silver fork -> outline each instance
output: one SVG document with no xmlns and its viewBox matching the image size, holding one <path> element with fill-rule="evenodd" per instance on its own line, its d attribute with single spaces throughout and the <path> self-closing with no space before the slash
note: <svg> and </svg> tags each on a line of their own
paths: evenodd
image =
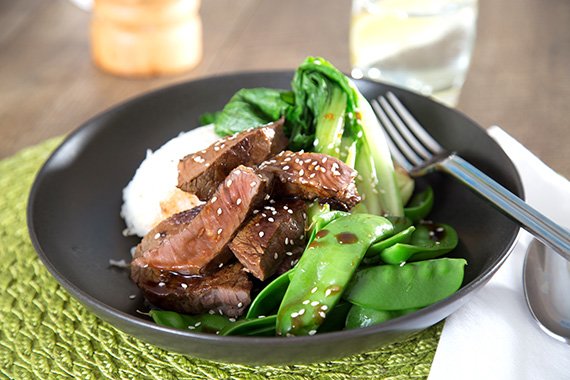
<svg viewBox="0 0 570 380">
<path fill-rule="evenodd" d="M 389 92 L 385 96 L 381 96 L 376 100 L 372 100 L 371 104 L 384 130 L 393 159 L 397 162 L 413 176 L 421 176 L 429 172 L 436 170 L 450 174 L 474 191 L 492 203 L 505 214 L 513 219 L 542 242 L 553 249 L 566 259 L 570 261 L 570 232 L 552 221 L 455 153 L 446 150 L 430 136 L 393 93 Z"/>
</svg>

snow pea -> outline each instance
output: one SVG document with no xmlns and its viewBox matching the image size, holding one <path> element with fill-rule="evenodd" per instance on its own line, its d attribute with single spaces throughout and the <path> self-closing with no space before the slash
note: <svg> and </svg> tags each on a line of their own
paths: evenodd
<svg viewBox="0 0 570 380">
<path fill-rule="evenodd" d="M 288 287 L 290 282 L 290 277 L 294 269 L 290 269 L 290 270 L 280 275 L 267 285 L 255 298 L 252 302 L 247 313 L 246 319 L 256 318 L 263 315 L 271 315 L 276 313 Z"/>
<path fill-rule="evenodd" d="M 307 244 L 309 244 L 312 242 L 317 232 L 324 228 L 328 224 L 332 221 L 341 217 L 349 215 L 349 213 L 337 210 L 327 211 L 323 211 L 322 213 L 314 215 L 310 219 L 311 223 L 309 228 L 310 232 Z"/>
<path fill-rule="evenodd" d="M 455 230 L 451 226 L 444 224 L 438 224 L 431 222 L 421 222 L 415 229 L 411 235 L 408 242 L 398 242 L 392 245 L 386 245 L 386 240 L 373 245 L 369 251 L 379 253 L 381 260 L 388 264 L 399 264 L 408 261 L 416 261 L 436 258 L 453 250 L 458 245 L 458 236 Z M 398 235 L 393 237 L 394 241 Z"/>
<path fill-rule="evenodd" d="M 393 226 L 388 220 L 380 216 L 365 214 L 350 214 L 331 221 L 325 228 L 316 233 L 314 240 L 308 246 L 296 267 L 289 286 L 277 313 L 277 335 L 310 335 L 315 334 L 329 312 L 333 309 L 361 261 L 370 244 L 393 233 Z"/>
<path fill-rule="evenodd" d="M 415 223 L 427 217 L 433 207 L 434 199 L 433 189 L 429 186 L 422 192 L 414 195 L 408 203 L 404 209 L 404 215 Z"/>
<path fill-rule="evenodd" d="M 344 328 L 346 319 L 349 312 L 353 305 L 348 302 L 343 302 L 341 301 L 327 314 L 324 322 L 319 326 L 318 330 L 317 330 L 319 334 L 322 333 L 342 330 Z"/>
<path fill-rule="evenodd" d="M 226 327 L 220 331 L 220 335 L 225 336 L 233 335 L 258 336 L 275 336 L 275 327 L 276 315 L 270 315 L 272 316 L 261 317 L 253 319 L 248 319 L 240 320 Z"/>
<path fill-rule="evenodd" d="M 399 232 L 392 236 L 371 245 L 366 254 L 367 257 L 379 254 L 387 248 L 399 243 L 408 243 L 412 237 L 413 233 L 417 228 L 413 226 L 411 226 Z"/>
<path fill-rule="evenodd" d="M 381 265 L 364 269 L 356 273 L 346 290 L 343 297 L 350 302 L 357 305 L 378 310 L 399 310 L 424 307 L 447 297 L 454 293 L 462 284 L 466 260 L 462 259 L 443 258 L 409 263 L 401 266 L 395 265 Z"/>
<path fill-rule="evenodd" d="M 198 332 L 212 333 L 216 333 L 233 324 L 227 317 L 216 314 L 187 315 L 171 311 L 152 309 L 149 313 L 155 323 L 159 325 Z"/>
<path fill-rule="evenodd" d="M 352 305 L 347 315 L 345 329 L 351 329 L 365 327 L 381 323 L 388 320 L 414 312 L 419 309 L 411 309 L 387 311 L 385 310 L 377 310 L 357 305 Z"/>
</svg>

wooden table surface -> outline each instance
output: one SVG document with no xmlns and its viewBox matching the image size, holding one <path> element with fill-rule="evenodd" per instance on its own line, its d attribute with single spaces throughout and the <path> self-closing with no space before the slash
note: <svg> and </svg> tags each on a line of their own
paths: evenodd
<svg viewBox="0 0 570 380">
<path fill-rule="evenodd" d="M 89 48 L 89 14 L 77 8 L 66 0 L 0 0 L 0 158 L 8 156 L 24 147 L 73 130 L 90 117 L 126 99 L 159 87 L 200 77 L 235 71 L 294 68 L 308 55 L 321 55 L 346 72 L 350 70 L 348 44 L 350 0 L 203 0 L 201 10 L 204 29 L 205 56 L 197 68 L 183 75 L 150 79 L 128 79 L 111 76 L 97 69 L 91 62 Z M 470 71 L 457 107 L 485 127 L 497 123 L 562 175 L 570 178 L 570 137 L 568 113 L 570 109 L 570 0 L 479 0 L 478 36 Z"/>
</svg>

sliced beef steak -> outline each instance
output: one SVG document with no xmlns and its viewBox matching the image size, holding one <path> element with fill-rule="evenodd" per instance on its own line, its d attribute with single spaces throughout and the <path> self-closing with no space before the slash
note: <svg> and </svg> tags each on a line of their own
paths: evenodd
<svg viewBox="0 0 570 380">
<path fill-rule="evenodd" d="M 178 164 L 178 187 L 185 191 L 195 193 L 200 200 L 207 200 L 212 196 L 218 186 L 234 168 L 240 165 L 251 166 L 259 164 L 268 158 L 282 151 L 287 145 L 288 141 L 283 131 L 284 118 L 266 126 L 246 131 L 220 140 L 204 150 L 184 157 Z"/>
<path fill-rule="evenodd" d="M 260 172 L 274 174 L 281 184 L 276 187 L 276 192 L 286 196 L 297 196 L 306 200 L 318 199 L 322 202 L 330 203 L 344 209 L 350 209 L 362 200 L 358 194 L 354 180 L 357 172 L 338 159 L 324 154 L 284 151 L 269 160 L 262 163 L 259 168 Z"/>
<path fill-rule="evenodd" d="M 261 204 L 265 196 L 266 186 L 271 182 L 269 178 L 257 173 L 252 169 L 244 166 L 239 166 L 233 170 L 219 186 L 212 198 L 202 206 L 201 210 L 192 218 L 177 214 L 156 226 L 143 240 L 137 249 L 137 253 L 132 265 L 146 266 L 156 269 L 172 271 L 185 275 L 194 275 L 210 273 L 220 265 L 226 263 L 231 257 L 231 253 L 227 247 L 238 229 L 254 208 Z"/>
<path fill-rule="evenodd" d="M 138 265 L 132 266 L 131 275 L 133 279 L 142 290 L 147 300 L 154 305 L 161 308 L 189 314 L 200 314 L 210 312 L 220 313 L 232 317 L 238 317 L 242 315 L 251 302 L 251 296 L 252 282 L 240 263 L 234 263 L 222 267 L 219 271 L 207 276 L 184 276 L 176 273 Z"/>
<path fill-rule="evenodd" d="M 298 199 L 294 200 L 284 200 L 267 204 L 257 212 L 237 234 L 229 245 L 230 249 L 247 270 L 260 280 L 264 280 L 273 275 L 285 258 L 292 255 L 296 247 L 304 245 L 304 238 L 306 215 L 305 211 L 306 206 L 304 201 Z"/>
</svg>

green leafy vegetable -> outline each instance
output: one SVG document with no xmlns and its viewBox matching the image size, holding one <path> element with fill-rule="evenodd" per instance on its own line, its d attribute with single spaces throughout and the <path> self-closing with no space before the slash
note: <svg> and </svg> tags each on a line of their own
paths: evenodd
<svg viewBox="0 0 570 380">
<path fill-rule="evenodd" d="M 253 88 L 251 89 L 241 89 L 235 94 L 225 106 L 221 112 L 215 115 L 215 131 L 218 135 L 223 136 L 231 135 L 253 127 L 258 127 L 277 120 L 286 113 L 286 109 L 291 105 L 284 99 L 291 98 L 284 90 L 279 90 L 267 88 Z"/>
<path fill-rule="evenodd" d="M 411 219 L 414 223 L 426 218 L 431 211 L 433 206 L 434 200 L 434 196 L 432 188 L 428 186 L 424 191 L 413 196 L 409 202 L 404 209 L 404 213 L 407 218 Z"/>
</svg>

